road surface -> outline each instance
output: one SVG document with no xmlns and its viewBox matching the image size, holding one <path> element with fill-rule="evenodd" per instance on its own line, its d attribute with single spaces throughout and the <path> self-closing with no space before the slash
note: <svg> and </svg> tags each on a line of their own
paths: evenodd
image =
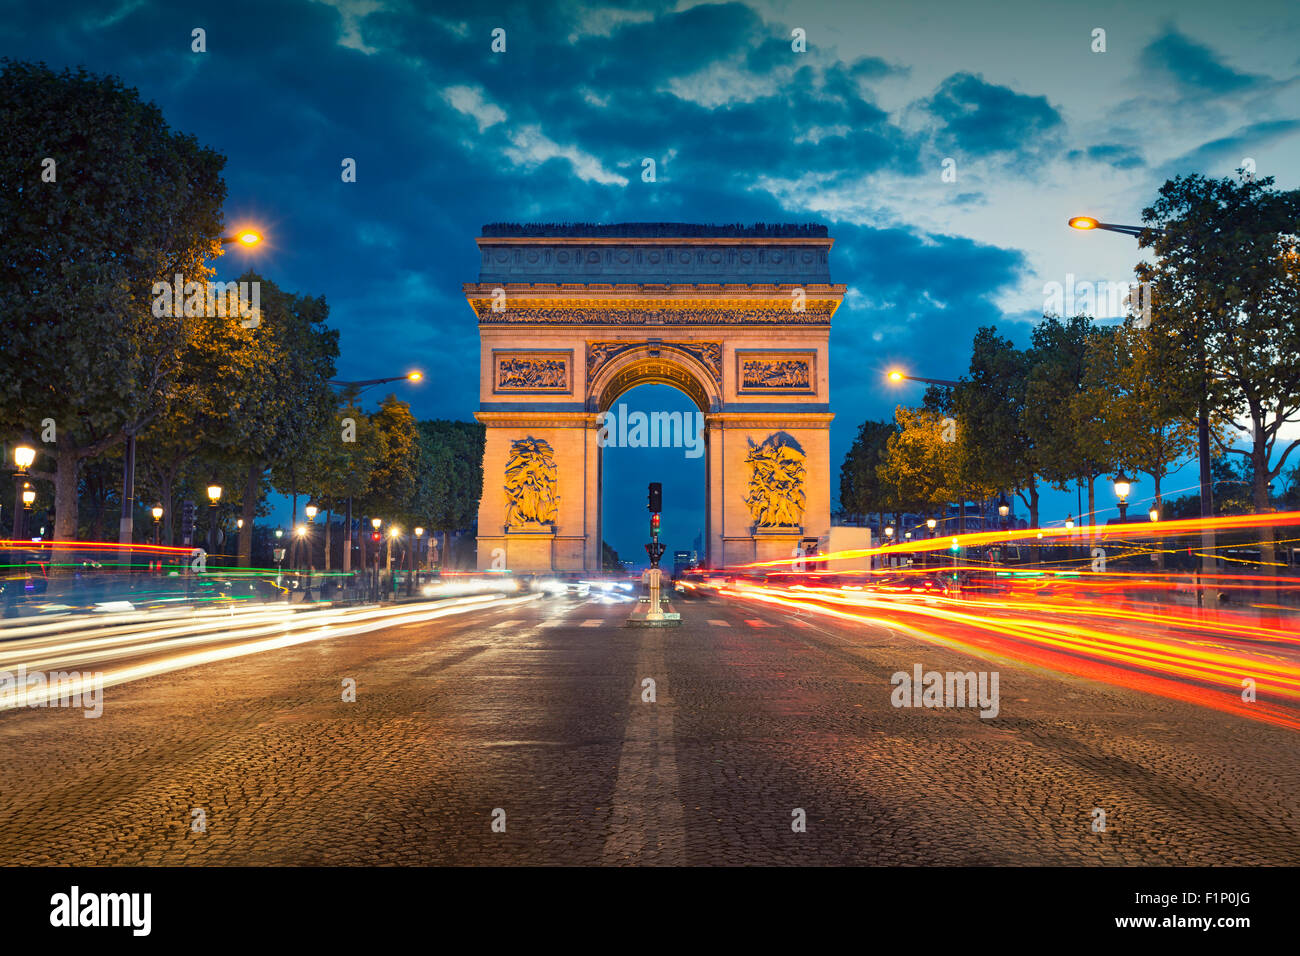
<svg viewBox="0 0 1300 956">
<path fill-rule="evenodd" d="M 684 626 L 669 630 L 623 628 L 630 605 L 575 597 L 547 597 L 185 667 L 106 688 L 99 719 L 68 708 L 14 708 L 0 714 L 0 863 L 93 865 L 456 864 L 460 865 L 1025 864 L 1300 864 L 1300 742 L 1295 731 L 1192 704 L 930 643 L 884 625 L 843 621 L 744 600 L 708 596 L 680 602 Z M 999 715 L 985 719 L 973 708 L 895 708 L 891 674 L 924 670 L 999 672 Z M 356 682 L 356 702 L 343 700 L 348 679 Z"/>
</svg>

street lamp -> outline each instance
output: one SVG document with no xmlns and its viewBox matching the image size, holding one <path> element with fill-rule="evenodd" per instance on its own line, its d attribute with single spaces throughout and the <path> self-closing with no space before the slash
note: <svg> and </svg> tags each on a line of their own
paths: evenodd
<svg viewBox="0 0 1300 956">
<path fill-rule="evenodd" d="M 13 523 L 13 539 L 18 539 L 22 538 L 23 510 L 22 504 L 23 491 L 26 486 L 27 471 L 34 461 L 36 452 L 34 448 L 25 444 L 20 444 L 14 448 L 14 458 L 17 469 L 15 475 L 15 505 Z"/>
<path fill-rule="evenodd" d="M 1149 521 L 1155 522 L 1159 520 L 1159 507 L 1153 504 L 1148 513 Z"/>
<path fill-rule="evenodd" d="M 1135 237 L 1140 237 L 1144 227 L 1099 222 L 1096 218 L 1088 216 L 1076 216 L 1068 220 L 1068 225 L 1072 228 L 1080 230 L 1099 230 L 1115 232 Z"/>
<path fill-rule="evenodd" d="M 1199 345 L 1200 351 L 1201 380 L 1199 390 L 1197 424 L 1198 433 L 1199 491 L 1200 518 L 1205 521 L 1213 517 L 1213 481 L 1211 467 L 1209 412 L 1209 371 L 1204 332 L 1202 328 Z M 1068 224 L 1073 228 L 1083 230 L 1101 229 L 1140 238 L 1143 227 L 1102 223 L 1089 216 L 1078 216 L 1070 219 Z M 1216 569 L 1215 530 L 1202 526 L 1201 533 L 1202 574 L 1213 574 Z M 1198 604 L 1203 603 L 1204 593 L 1199 587 L 1197 593 Z"/>
<path fill-rule="evenodd" d="M 304 507 L 304 512 L 309 522 L 314 523 L 314 519 L 319 510 L 315 504 L 309 503 Z"/>
<path fill-rule="evenodd" d="M 249 229 L 245 229 L 239 231 L 232 235 L 222 237 L 220 242 L 224 245 L 238 243 L 244 246 L 251 246 L 256 245 L 262 242 L 263 238 L 261 234 L 255 230 Z"/>
<path fill-rule="evenodd" d="M 959 383 L 955 381 L 936 379 L 914 376 L 904 373 L 900 370 L 894 369 L 887 372 L 887 378 L 891 383 L 899 384 L 905 381 L 912 381 L 952 388 L 958 387 Z"/>
<path fill-rule="evenodd" d="M 1113 483 L 1114 491 L 1119 500 L 1119 519 L 1120 523 L 1126 523 L 1127 499 L 1132 489 L 1132 482 L 1121 470 L 1115 478 Z"/>
<path fill-rule="evenodd" d="M 932 517 L 926 520 L 926 525 L 929 531 L 933 534 L 937 526 L 937 520 Z"/>
<path fill-rule="evenodd" d="M 160 545 L 160 523 L 164 513 L 164 507 L 160 504 L 152 507 L 151 512 L 154 522 L 154 546 Z"/>
<path fill-rule="evenodd" d="M 1067 518 L 1064 523 L 1064 527 L 1068 530 L 1072 530 L 1074 527 L 1074 522 L 1072 515 L 1067 515 Z"/>
<path fill-rule="evenodd" d="M 1010 504 L 1003 492 L 999 497 L 997 506 L 997 510 L 1001 520 L 1002 529 L 1006 530 L 1008 523 L 1008 518 L 1010 511 Z"/>
<path fill-rule="evenodd" d="M 222 487 L 214 483 L 207 487 L 207 493 L 210 503 L 208 539 L 208 554 L 214 554 L 216 550 L 216 543 L 217 507 L 222 494 Z"/>
<path fill-rule="evenodd" d="M 422 562 L 422 540 L 425 529 L 422 527 L 416 527 L 412 530 L 416 538 L 416 546 L 412 561 L 413 568 L 415 575 L 415 585 L 419 586 L 419 579 L 420 565 Z"/>
</svg>

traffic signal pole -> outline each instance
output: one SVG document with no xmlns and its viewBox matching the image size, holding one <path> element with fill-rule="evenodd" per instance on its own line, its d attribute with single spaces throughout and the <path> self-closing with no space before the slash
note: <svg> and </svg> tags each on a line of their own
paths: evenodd
<svg viewBox="0 0 1300 956">
<path fill-rule="evenodd" d="M 654 482 L 649 484 L 648 499 L 648 508 L 651 513 L 650 528 L 652 541 L 645 546 L 651 563 L 648 573 L 649 595 L 649 607 L 645 620 L 654 621 L 664 620 L 664 616 L 661 605 L 661 570 L 658 564 L 665 548 L 658 539 L 662 506 L 662 483 Z"/>
</svg>

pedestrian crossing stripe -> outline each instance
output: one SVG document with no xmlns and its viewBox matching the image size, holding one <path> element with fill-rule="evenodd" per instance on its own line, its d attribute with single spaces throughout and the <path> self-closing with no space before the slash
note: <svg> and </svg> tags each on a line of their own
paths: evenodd
<svg viewBox="0 0 1300 956">
<path fill-rule="evenodd" d="M 580 626 L 583 627 L 599 627 L 603 625 L 604 621 L 603 619 L 589 619 L 583 621 Z"/>
<path fill-rule="evenodd" d="M 506 621 L 500 622 L 491 626 L 491 629 L 503 629 L 524 624 L 524 620 L 508 620 Z"/>
<path fill-rule="evenodd" d="M 708 622 L 710 625 L 724 627 L 729 627 L 731 626 L 729 622 L 724 620 L 716 619 L 710 619 Z"/>
<path fill-rule="evenodd" d="M 752 627 L 760 628 L 761 627 L 771 627 L 776 626 L 762 619 L 746 619 L 744 622 Z"/>
</svg>

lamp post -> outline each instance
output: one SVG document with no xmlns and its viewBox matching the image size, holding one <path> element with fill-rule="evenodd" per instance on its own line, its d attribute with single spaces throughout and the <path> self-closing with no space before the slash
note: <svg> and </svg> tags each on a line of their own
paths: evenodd
<svg viewBox="0 0 1300 956">
<path fill-rule="evenodd" d="M 277 563 L 277 576 L 276 582 L 279 587 L 282 582 L 282 565 L 285 554 L 285 550 L 281 545 L 284 531 L 278 527 L 274 533 L 276 541 L 276 545 L 273 550 L 273 556 Z"/>
<path fill-rule="evenodd" d="M 1209 414 L 1209 371 L 1205 337 L 1203 333 L 1199 337 L 1200 386 L 1198 392 L 1198 412 L 1197 416 L 1199 475 L 1199 511 L 1203 522 L 1213 517 L 1213 481 L 1211 469 Z M 1134 237 L 1140 237 L 1144 227 L 1103 223 L 1090 216 L 1075 216 L 1067 224 L 1073 228 L 1086 231 L 1098 229 L 1115 232 Z M 1216 572 L 1216 537 L 1214 529 L 1202 526 L 1201 532 L 1202 574 L 1210 575 Z M 1204 602 L 1203 588 L 1197 587 L 1198 606 Z"/>
<path fill-rule="evenodd" d="M 119 528 L 119 544 L 130 545 L 133 539 L 134 507 L 135 503 L 134 486 L 137 435 L 135 431 L 140 425 L 133 423 L 127 428 L 124 449 L 123 478 L 123 489 Z M 235 233 L 221 238 L 221 244 L 226 245 L 237 243 L 246 248 L 257 245 L 263 241 L 261 233 L 253 229 L 241 229 Z"/>
<path fill-rule="evenodd" d="M 380 591 L 380 559 L 381 549 L 378 544 L 380 530 L 382 526 L 382 519 L 378 518 L 371 518 L 372 534 L 372 541 L 375 545 L 374 552 L 373 578 L 375 599 L 378 600 Z"/>
<path fill-rule="evenodd" d="M 24 516 L 23 520 L 24 530 L 24 535 L 30 533 L 26 527 L 27 521 L 27 514 L 29 514 L 36 497 L 36 492 L 30 483 L 25 483 L 21 494 Z"/>
<path fill-rule="evenodd" d="M 25 444 L 20 444 L 14 448 L 14 458 L 16 467 L 15 480 L 15 503 L 12 534 L 14 539 L 21 539 L 22 535 L 24 519 L 23 494 L 24 490 L 27 485 L 26 479 L 28 470 L 34 461 L 36 452 L 34 448 Z"/>
<path fill-rule="evenodd" d="M 418 587 L 420 583 L 420 576 L 421 566 L 423 562 L 422 557 L 423 537 L 425 528 L 416 526 L 413 530 L 416 540 L 415 547 L 415 551 L 412 562 L 415 576 L 415 586 Z"/>
<path fill-rule="evenodd" d="M 217 509 L 223 490 L 221 486 L 214 483 L 207 487 L 207 494 L 210 504 L 208 538 L 208 554 L 215 554 L 216 548 L 217 516 Z"/>
<path fill-rule="evenodd" d="M 388 586 L 387 590 L 392 592 L 395 597 L 396 594 L 396 583 L 393 571 L 392 552 L 394 542 L 397 538 L 400 532 L 398 526 L 394 525 L 390 527 L 387 539 L 386 568 L 386 572 L 388 576 Z"/>
<path fill-rule="evenodd" d="M 160 504 L 152 507 L 151 512 L 154 522 L 154 546 L 160 545 L 160 523 L 164 513 L 164 507 Z"/>
<path fill-rule="evenodd" d="M 1114 491 L 1119 500 L 1118 506 L 1119 510 L 1119 523 L 1127 523 L 1127 499 L 1132 489 L 1132 481 L 1121 470 L 1114 479 Z"/>
<path fill-rule="evenodd" d="M 356 400 L 362 392 L 374 386 L 402 380 L 417 383 L 423 380 L 423 373 L 418 370 L 412 370 L 404 375 L 383 377 L 374 379 L 351 381 L 331 380 L 326 383 L 341 389 L 343 397 L 350 403 Z M 351 572 L 352 530 L 353 516 L 352 512 L 353 502 L 352 494 L 346 499 L 345 520 L 345 538 L 343 548 L 343 565 L 342 569 L 345 574 Z"/>
</svg>

